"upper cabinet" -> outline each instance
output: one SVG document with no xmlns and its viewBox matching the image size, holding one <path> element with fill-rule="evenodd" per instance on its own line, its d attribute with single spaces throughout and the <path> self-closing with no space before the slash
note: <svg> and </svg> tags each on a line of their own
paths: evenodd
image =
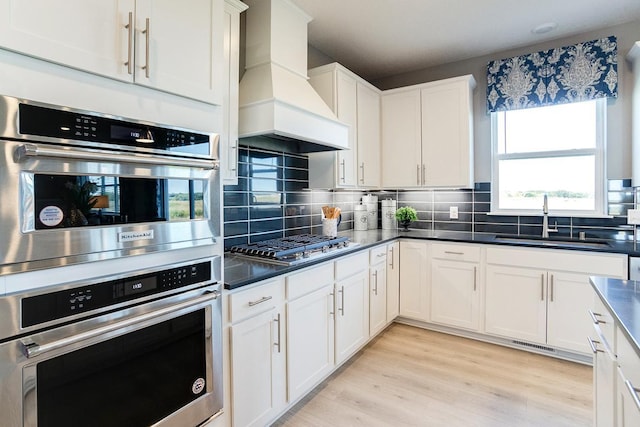
<svg viewBox="0 0 640 427">
<path fill-rule="evenodd" d="M 309 82 L 341 121 L 349 125 L 349 150 L 342 150 L 335 152 L 314 153 L 309 155 L 309 183 L 312 188 L 333 188 L 380 187 L 380 91 L 372 85 L 337 63 L 333 63 L 309 70 Z"/>
<path fill-rule="evenodd" d="M 43 0 L 0 0 L 0 5 L 4 12 L 0 17 L 0 47 L 89 72 L 214 104 L 222 104 L 223 60 L 223 0 L 189 0 L 188 4 L 167 0 L 67 0 L 63 1 Z"/>
<path fill-rule="evenodd" d="M 473 125 L 472 92 L 475 87 L 475 81 L 471 75 L 385 91 L 382 95 L 381 107 L 382 115 L 382 186 L 388 188 L 430 187 L 472 188 L 474 184 L 473 161 Z"/>
<path fill-rule="evenodd" d="M 236 185 L 238 178 L 238 152 L 239 80 L 239 39 L 240 13 L 249 7 L 238 0 L 225 0 L 224 15 L 224 78 L 223 101 L 223 128 L 220 143 L 221 172 L 224 185 Z"/>
</svg>

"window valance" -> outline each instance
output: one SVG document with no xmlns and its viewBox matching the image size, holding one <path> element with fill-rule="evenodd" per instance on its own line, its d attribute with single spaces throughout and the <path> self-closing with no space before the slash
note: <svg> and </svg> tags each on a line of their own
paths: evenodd
<svg viewBox="0 0 640 427">
<path fill-rule="evenodd" d="M 490 112 L 519 109 L 582 101 L 605 97 L 617 97 L 617 40 L 615 36 L 609 37 L 568 46 L 489 62 L 487 70 L 487 111 Z"/>
</svg>

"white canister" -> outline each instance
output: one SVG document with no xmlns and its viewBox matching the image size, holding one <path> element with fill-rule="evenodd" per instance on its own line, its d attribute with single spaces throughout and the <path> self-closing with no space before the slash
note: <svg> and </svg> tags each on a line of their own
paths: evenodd
<svg viewBox="0 0 640 427">
<path fill-rule="evenodd" d="M 368 214 L 368 230 L 377 229 L 378 225 L 378 197 L 370 194 L 362 196 L 362 203 L 366 206 Z"/>
<path fill-rule="evenodd" d="M 360 204 L 354 206 L 354 230 L 359 231 L 364 231 L 368 229 L 368 215 L 367 206 Z"/>
<path fill-rule="evenodd" d="M 397 204 L 396 200 L 390 199 L 381 200 L 382 230 L 392 230 L 397 228 L 397 222 L 395 218 L 395 212 L 397 209 Z"/>
</svg>

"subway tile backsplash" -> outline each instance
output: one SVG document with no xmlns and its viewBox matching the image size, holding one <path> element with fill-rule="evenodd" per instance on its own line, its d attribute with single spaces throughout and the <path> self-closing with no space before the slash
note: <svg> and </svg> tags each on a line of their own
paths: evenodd
<svg viewBox="0 0 640 427">
<path fill-rule="evenodd" d="M 308 185 L 308 161 L 307 156 L 243 147 L 240 151 L 238 185 L 224 186 L 224 221 L 225 249 L 237 244 L 304 233 L 321 233 L 321 206 L 326 205 L 339 206 L 342 211 L 342 221 L 338 230 L 352 229 L 354 207 L 367 192 L 360 190 L 309 190 Z M 371 191 L 380 200 L 389 198 L 397 200 L 397 206 L 412 206 L 418 211 L 418 219 L 410 227 L 425 230 L 521 235 L 540 235 L 542 228 L 542 216 L 508 216 L 490 215 L 490 183 L 476 183 L 473 190 L 397 190 Z M 634 195 L 630 179 L 608 180 L 607 193 L 609 218 L 549 217 L 550 226 L 557 223 L 558 237 L 575 237 L 583 230 L 589 238 L 612 240 L 632 240 L 633 227 L 626 225 L 627 210 L 634 207 Z M 458 219 L 449 219 L 450 206 L 458 206 Z M 381 219 L 379 212 L 379 228 Z"/>
</svg>

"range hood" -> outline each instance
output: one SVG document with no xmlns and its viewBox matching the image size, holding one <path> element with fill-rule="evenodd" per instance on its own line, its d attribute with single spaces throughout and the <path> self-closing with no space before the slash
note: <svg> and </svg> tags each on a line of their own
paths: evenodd
<svg viewBox="0 0 640 427">
<path fill-rule="evenodd" d="M 249 7 L 246 13 L 246 70 L 240 82 L 239 95 L 239 130 L 240 144 L 300 153 L 347 149 L 349 126 L 341 122 L 307 81 L 307 26 L 311 18 L 288 0 L 245 0 Z"/>
</svg>

